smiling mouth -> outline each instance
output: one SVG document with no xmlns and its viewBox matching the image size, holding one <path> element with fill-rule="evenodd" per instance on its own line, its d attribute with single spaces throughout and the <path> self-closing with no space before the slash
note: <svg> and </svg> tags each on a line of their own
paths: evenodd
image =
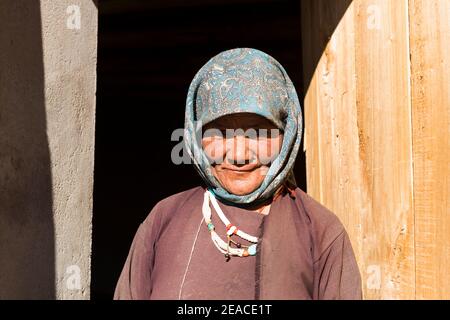
<svg viewBox="0 0 450 320">
<path fill-rule="evenodd" d="M 246 166 L 238 167 L 224 167 L 220 168 L 220 170 L 225 171 L 230 171 L 236 173 L 247 173 L 252 172 L 256 170 L 261 167 L 258 165 L 244 165 Z"/>
</svg>

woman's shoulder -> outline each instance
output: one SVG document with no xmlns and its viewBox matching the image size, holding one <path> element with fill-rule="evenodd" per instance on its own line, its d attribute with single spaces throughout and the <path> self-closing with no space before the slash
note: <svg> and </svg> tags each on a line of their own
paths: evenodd
<svg viewBox="0 0 450 320">
<path fill-rule="evenodd" d="M 338 228 L 343 228 L 342 224 L 336 214 L 334 213 L 324 205 L 301 189 L 297 187 L 295 191 L 297 198 L 308 215 L 309 219 L 314 222 L 330 226 L 335 226 Z"/>
<path fill-rule="evenodd" d="M 159 201 L 159 202 L 155 205 L 163 208 L 170 207 L 176 207 L 180 206 L 189 200 L 193 198 L 198 198 L 203 195 L 204 190 L 202 186 L 199 186 L 171 195 Z"/>
<path fill-rule="evenodd" d="M 309 222 L 312 235 L 319 251 L 328 247 L 338 238 L 342 236 L 346 236 L 345 228 L 337 215 L 318 201 L 299 188 L 295 188 L 296 200 L 299 206 L 306 215 Z"/>
<path fill-rule="evenodd" d="M 183 206 L 187 204 L 192 202 L 197 203 L 199 198 L 200 200 L 205 190 L 200 186 L 198 186 L 169 196 L 157 202 L 148 215 L 143 223 L 147 223 L 153 220 L 157 219 L 161 222 L 163 222 L 172 216 Z"/>
</svg>

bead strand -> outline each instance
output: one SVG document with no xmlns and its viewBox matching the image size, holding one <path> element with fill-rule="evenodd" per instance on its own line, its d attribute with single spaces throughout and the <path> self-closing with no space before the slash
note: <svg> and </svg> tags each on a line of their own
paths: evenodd
<svg viewBox="0 0 450 320">
<path fill-rule="evenodd" d="M 227 221 L 227 233 L 228 243 L 221 239 L 215 230 L 215 227 L 211 220 L 212 213 L 209 204 L 211 198 L 213 205 L 218 213 L 220 218 L 220 215 L 213 201 L 216 199 L 212 196 L 210 192 L 206 191 L 204 195 L 204 200 L 202 208 L 202 212 L 204 217 L 205 224 L 206 224 L 211 236 L 212 241 L 218 250 L 225 255 L 228 262 L 230 255 L 244 257 L 249 256 L 256 255 L 257 244 L 258 238 L 250 236 L 244 233 L 247 237 L 245 238 L 239 235 L 240 231 L 236 226 L 232 225 L 219 208 L 220 212 L 223 217 L 222 222 Z M 231 237 L 234 233 L 244 239 L 249 238 L 257 241 L 248 241 L 250 242 L 254 242 L 254 244 L 247 246 L 243 246 L 231 240 Z M 238 248 L 232 248 L 229 243 L 231 242 L 238 246 Z"/>
<path fill-rule="evenodd" d="M 228 226 L 231 225 L 230 230 L 232 226 L 233 227 L 237 229 L 235 234 L 244 239 L 248 241 L 253 243 L 257 243 L 258 242 L 258 238 L 254 236 L 249 235 L 236 227 L 230 223 L 230 222 L 226 217 L 218 204 L 216 199 L 212 192 L 208 190 L 206 191 L 208 195 L 211 202 L 214 208 L 221 220 L 227 228 L 229 231 Z M 232 231 L 229 235 L 233 234 L 233 232 Z"/>
</svg>

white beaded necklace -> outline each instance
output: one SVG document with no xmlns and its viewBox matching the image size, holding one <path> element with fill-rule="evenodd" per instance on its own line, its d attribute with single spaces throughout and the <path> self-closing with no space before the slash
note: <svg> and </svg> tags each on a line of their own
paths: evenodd
<svg viewBox="0 0 450 320">
<path fill-rule="evenodd" d="M 202 208 L 205 223 L 210 231 L 212 241 L 221 253 L 223 253 L 228 261 L 231 256 L 238 256 L 243 257 L 256 255 L 256 249 L 258 238 L 250 235 L 239 229 L 236 226 L 232 225 L 223 212 L 218 204 L 214 195 L 210 190 L 206 190 L 204 194 L 204 200 Z M 215 227 L 211 220 L 211 209 L 209 203 L 211 202 L 221 221 L 223 222 L 227 229 L 227 235 L 228 243 L 221 239 L 215 231 Z M 234 234 L 252 243 L 250 246 L 245 246 L 235 242 L 230 238 Z M 230 247 L 231 242 L 235 244 L 237 248 Z"/>
</svg>

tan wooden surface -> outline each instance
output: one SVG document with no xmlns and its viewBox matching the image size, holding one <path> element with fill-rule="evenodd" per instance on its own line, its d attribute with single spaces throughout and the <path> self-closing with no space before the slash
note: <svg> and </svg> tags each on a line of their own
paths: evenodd
<svg viewBox="0 0 450 320">
<path fill-rule="evenodd" d="M 450 101 L 450 25 L 450 0 L 415 0 L 410 2 L 410 27 L 412 90 L 413 152 L 414 168 L 414 193 L 416 248 L 416 290 L 418 299 L 450 299 L 450 246 L 449 173 L 450 159 L 449 155 Z"/>
<path fill-rule="evenodd" d="M 358 260 L 363 281 L 364 297 L 370 299 L 450 298 L 450 218 L 448 209 L 449 161 L 449 84 L 450 20 L 449 0 L 371 0 L 337 1 L 302 1 L 302 30 L 305 88 L 305 144 L 308 184 L 308 193 L 336 213 L 347 228 Z"/>
</svg>

